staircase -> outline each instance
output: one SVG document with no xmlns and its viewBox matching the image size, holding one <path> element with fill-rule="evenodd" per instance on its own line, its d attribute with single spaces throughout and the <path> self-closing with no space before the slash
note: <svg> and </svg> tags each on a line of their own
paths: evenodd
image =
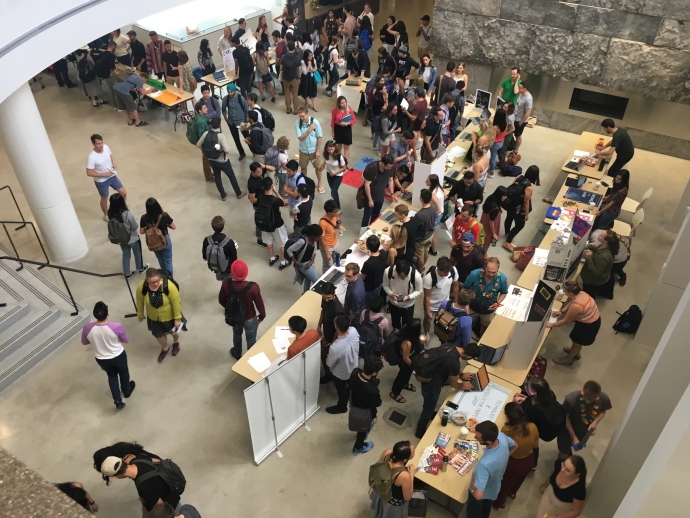
<svg viewBox="0 0 690 518">
<path fill-rule="evenodd" d="M 85 323 L 89 321 L 89 312 L 77 304 L 78 310 L 74 316 L 75 309 L 68 296 L 33 267 L 25 263 L 22 269 L 17 271 L 21 263 L 0 259 L 0 303 L 5 303 L 6 307 L 0 307 L 0 392 L 6 388 L 80 331 Z M 0 244 L 0 255 L 17 257 L 11 250 Z"/>
</svg>

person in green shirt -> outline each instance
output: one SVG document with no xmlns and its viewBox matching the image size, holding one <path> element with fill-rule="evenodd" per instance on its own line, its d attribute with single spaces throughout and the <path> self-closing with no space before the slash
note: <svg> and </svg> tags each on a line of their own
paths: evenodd
<svg viewBox="0 0 690 518">
<path fill-rule="evenodd" d="M 514 104 L 516 103 L 518 94 L 518 87 L 521 82 L 520 75 L 520 71 L 519 67 L 513 67 L 511 70 L 511 75 L 509 78 L 505 78 L 501 83 L 497 92 L 497 96 L 502 98 L 506 102 L 510 101 Z"/>
<path fill-rule="evenodd" d="M 634 156 L 634 146 L 628 133 L 625 129 L 616 127 L 615 123 L 610 117 L 602 121 L 601 125 L 606 133 L 613 136 L 611 141 L 602 147 L 597 146 L 594 158 L 611 156 L 615 152 L 617 156 L 616 159 L 607 171 L 607 175 L 615 178 L 620 171 Z"/>
<path fill-rule="evenodd" d="M 190 124 L 192 132 L 196 133 L 196 137 L 197 143 L 201 136 L 208 130 L 208 123 L 206 116 L 208 109 L 203 100 L 195 103 L 195 116 Z M 202 151 L 202 162 L 203 172 L 206 182 L 215 182 L 214 176 L 208 159 Z M 188 136 L 190 132 L 188 129 Z"/>
</svg>

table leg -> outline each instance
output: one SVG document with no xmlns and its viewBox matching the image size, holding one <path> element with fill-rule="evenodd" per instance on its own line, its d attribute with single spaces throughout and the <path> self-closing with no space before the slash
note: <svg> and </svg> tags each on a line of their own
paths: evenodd
<svg viewBox="0 0 690 518">
<path fill-rule="evenodd" d="M 448 512 L 456 518 L 460 518 L 461 511 L 465 506 L 460 503 L 460 511 L 455 511 L 452 506 L 452 503 L 456 501 L 446 495 L 445 496 L 447 501 L 445 504 L 440 502 L 440 501 L 432 498 L 432 493 L 444 494 L 430 487 L 429 487 L 427 491 L 426 497 L 428 501 L 440 507 Z"/>
</svg>

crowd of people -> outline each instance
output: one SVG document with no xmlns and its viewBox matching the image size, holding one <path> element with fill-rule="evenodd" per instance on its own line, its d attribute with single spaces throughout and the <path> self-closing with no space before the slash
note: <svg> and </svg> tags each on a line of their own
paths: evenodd
<svg viewBox="0 0 690 518">
<path fill-rule="evenodd" d="M 226 176 L 238 201 L 247 196 L 254 214 L 256 243 L 268 250 L 268 265 L 294 269 L 294 282 L 307 290 L 344 255 L 339 238 L 345 230 L 339 190 L 351 164 L 350 148 L 359 110 L 378 157 L 363 170 L 361 235 L 379 216 L 385 200 L 393 200 L 395 218 L 387 242 L 370 235 L 365 244 L 369 257 L 363 264 L 343 262 L 347 290 L 342 303 L 333 284 L 324 285 L 318 326 L 310 330 L 304 316 L 292 316 L 287 323 L 295 339 L 287 351 L 288 360 L 320 340 L 324 384 L 333 382 L 338 399 L 325 412 L 335 415 L 362 408 L 370 425 L 357 432 L 351 452 L 358 456 L 373 449 L 370 431 L 382 401 L 379 376 L 385 365 L 379 355 L 360 355 L 362 339 L 390 345 L 388 362 L 399 369 L 388 394 L 398 405 L 408 403 L 402 392 L 421 392 L 422 402 L 414 436 L 421 439 L 434 416 L 444 386 L 470 391 L 472 374 L 463 373 L 468 361 L 481 353 L 477 344 L 509 290 L 499 259 L 490 253 L 503 229 L 508 250 L 530 216 L 535 187 L 540 186 L 539 167 L 532 165 L 509 186 L 499 186 L 486 196 L 487 181 L 518 153 L 534 102 L 517 66 L 496 92 L 505 103 L 472 134 L 472 164 L 446 193 L 442 179 L 432 173 L 414 204 L 421 208 L 413 215 L 399 197 L 408 193 L 416 162 L 435 160 L 440 146 L 450 144 L 461 130 L 469 80 L 465 63 L 448 62 L 445 71 L 435 68 L 429 46 L 435 30 L 425 15 L 416 32 L 419 42 L 416 61 L 411 55 L 405 22 L 390 15 L 378 33 L 380 45 L 374 54 L 374 16 L 368 3 L 359 17 L 345 9 L 339 18 L 331 9 L 323 20 L 315 19 L 312 32 L 297 33 L 298 18 L 287 5 L 273 21 L 282 28 L 271 32 L 263 15 L 258 22 L 256 51 L 251 53 L 240 43 L 248 24 L 243 18 L 234 34 L 228 26 L 217 44 L 217 54 L 234 62 L 236 78 L 218 98 L 193 69 L 188 55 L 151 31 L 148 45 L 138 41 L 134 30 L 123 36 L 120 31 L 75 52 L 79 80 L 95 108 L 107 104 L 102 92 L 105 83 L 115 108 L 124 113 L 129 125 L 143 126 L 141 96 L 151 92 L 145 81 L 152 76 L 190 92 L 201 91 L 187 123 L 187 140 L 201 151 L 204 179 L 216 184 L 221 200 L 227 199 L 222 175 Z M 490 420 L 476 425 L 475 437 L 486 449 L 472 472 L 467 507 L 468 518 L 484 518 L 516 496 L 523 481 L 537 466 L 540 442 L 557 440 L 559 455 L 551 475 L 539 488 L 543 495 L 537 516 L 579 516 L 584 505 L 586 470 L 583 458 L 574 454 L 594 432 L 612 403 L 596 381 L 590 381 L 559 403 L 545 379 L 531 378 L 529 388 L 504 407 L 506 424 L 500 429 Z M 154 197 L 148 198 L 139 222 L 126 203 L 127 192 L 118 175 L 112 152 L 100 134 L 93 134 L 86 172 L 95 182 L 110 241 L 121 246 L 124 276 L 144 275 L 135 288 L 137 315 L 161 346 L 157 361 L 181 354 L 180 334 L 187 329 L 179 287 L 174 278 L 172 234 L 177 224 Z M 548 328 L 574 324 L 565 356 L 552 361 L 571 366 L 595 340 L 601 324 L 595 296 L 612 297 L 616 274 L 625 286 L 624 266 L 630 255 L 629 244 L 610 229 L 628 193 L 629 172 L 621 168 L 633 155 L 627 134 L 608 119 L 601 123 L 613 142 L 596 150 L 603 157 L 618 149 L 613 183 L 597 219 L 580 280 L 567 281 L 562 289 L 569 300 Z M 249 265 L 239 257 L 236 241 L 226 233 L 226 220 L 219 214 L 211 219 L 212 233 L 202 241 L 202 258 L 221 284 L 217 298 L 234 333 L 230 355 L 237 360 L 256 343 L 260 325 L 267 317 L 259 283 L 249 280 Z M 118 443 L 94 453 L 94 466 L 106 480 L 131 477 L 148 518 L 200 517 L 195 507 L 179 503 L 185 480 L 178 466 L 131 443 Z M 105 371 L 115 408 L 122 411 L 137 384 L 130 379 L 125 346 L 130 340 L 123 325 L 109 320 L 107 303 L 100 301 L 92 308 L 95 321 L 84 326 L 81 343 L 93 345 L 96 362 Z M 414 486 L 414 444 L 404 440 L 381 452 L 378 463 L 392 474 L 389 494 L 371 491 L 371 506 L 378 518 L 405 517 Z M 349 106 L 345 96 L 338 97 L 331 113 L 330 140 L 314 116 L 320 83 L 328 97 L 343 78 L 362 82 L 369 76 L 360 106 Z M 286 113 L 298 115 L 293 127 L 277 128 L 272 113 L 257 103 L 266 101 L 265 89 L 271 100 L 283 93 Z M 236 158 L 220 123 L 225 119 L 241 162 L 251 150 L 250 173 L 246 187 L 240 185 L 230 162 Z M 431 348 L 433 322 L 444 312 L 458 319 L 454 334 Z M 59 488 L 93 513 L 99 507 L 79 482 L 59 484 Z M 215 72 L 215 54 L 208 40 L 202 39 L 197 57 L 202 76 Z M 453 218 L 449 251 L 441 254 L 437 231 L 445 218 Z M 74 87 L 62 59 L 54 66 L 60 86 Z M 141 235 L 158 260 L 158 269 L 144 263 Z M 293 159 L 288 155 L 292 130 L 298 141 L 299 155 Z M 275 66 L 267 55 L 273 42 Z"/>
</svg>

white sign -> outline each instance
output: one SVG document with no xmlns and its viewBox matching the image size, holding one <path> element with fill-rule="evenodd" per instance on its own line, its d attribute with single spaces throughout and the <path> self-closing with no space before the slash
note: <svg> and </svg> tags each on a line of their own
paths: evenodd
<svg viewBox="0 0 690 518">
<path fill-rule="evenodd" d="M 223 51 L 223 62 L 224 70 L 226 74 L 230 73 L 234 74 L 235 68 L 235 63 L 234 58 L 232 53 L 235 48 L 230 48 Z"/>
<path fill-rule="evenodd" d="M 503 408 L 507 399 L 510 394 L 510 390 L 494 383 L 490 382 L 482 392 L 469 392 L 459 391 L 452 401 L 458 405 L 458 411 L 463 411 L 467 413 L 468 418 L 473 418 L 477 420 L 477 423 L 487 420 L 494 422 Z"/>
</svg>

